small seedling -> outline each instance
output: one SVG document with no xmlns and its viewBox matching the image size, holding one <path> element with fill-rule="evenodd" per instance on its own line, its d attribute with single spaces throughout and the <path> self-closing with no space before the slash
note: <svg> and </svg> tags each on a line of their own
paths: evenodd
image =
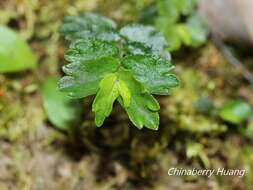
<svg viewBox="0 0 253 190">
<path fill-rule="evenodd" d="M 119 29 L 113 21 L 107 18 L 93 14 L 84 14 L 80 16 L 67 16 L 60 28 L 60 32 L 71 42 L 69 49 L 65 53 L 65 58 L 70 64 L 63 66 L 63 70 L 66 75 L 59 82 L 59 90 L 66 92 L 73 98 L 82 98 L 96 94 L 92 107 L 92 111 L 95 112 L 95 122 L 98 127 L 102 126 L 105 118 L 109 116 L 112 111 L 114 102 L 117 100 L 126 111 L 130 119 L 135 126 L 140 129 L 146 127 L 150 129 L 157 130 L 159 125 L 159 116 L 158 112 L 160 108 L 159 103 L 152 95 L 168 95 L 171 88 L 178 86 L 178 80 L 174 75 L 170 73 L 174 66 L 170 62 L 170 54 L 165 50 L 168 46 L 166 41 L 162 34 L 154 28 L 150 26 L 136 25 L 129 25 Z"/>
</svg>

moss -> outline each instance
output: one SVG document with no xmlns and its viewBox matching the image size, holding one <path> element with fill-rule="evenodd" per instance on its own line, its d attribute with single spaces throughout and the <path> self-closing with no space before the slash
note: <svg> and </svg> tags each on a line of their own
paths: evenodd
<svg viewBox="0 0 253 190">
<path fill-rule="evenodd" d="M 69 2 L 65 0 L 19 1 L 10 0 L 0 2 L 0 6 L 4 7 L 4 11 L 0 11 L 0 22 L 5 23 L 20 31 L 23 36 L 28 39 L 40 61 L 40 67 L 36 74 L 27 72 L 13 75 L 0 75 L 0 177 L 0 189 L 79 189 L 150 189 L 159 190 L 171 188 L 176 189 L 207 189 L 211 188 L 216 189 L 252 189 L 253 182 L 252 173 L 253 169 L 252 148 L 251 121 L 248 125 L 248 130 L 243 132 L 236 127 L 224 123 L 211 114 L 205 114 L 197 112 L 194 106 L 200 96 L 208 96 L 215 105 L 219 105 L 228 98 L 243 97 L 252 103 L 252 91 L 235 69 L 226 63 L 219 52 L 211 43 L 207 46 L 193 52 L 188 50 L 176 56 L 177 74 L 181 79 L 181 87 L 172 92 L 171 96 L 167 98 L 160 98 L 161 108 L 161 123 L 160 130 L 156 132 L 145 130 L 140 131 L 130 126 L 127 116 L 120 108 L 116 106 L 112 115 L 101 129 L 94 128 L 93 113 L 86 111 L 84 115 L 84 121 L 81 128 L 69 134 L 61 133 L 53 128 L 47 121 L 44 114 L 40 95 L 36 87 L 40 83 L 36 80 L 41 80 L 51 75 L 60 75 L 60 66 L 63 62 L 63 48 L 61 39 L 57 32 L 58 26 L 65 14 L 76 14 L 83 11 L 96 11 L 118 20 L 120 25 L 137 19 L 140 10 L 153 1 L 121 1 L 117 0 L 111 1 L 96 0 L 92 1 L 77 0 Z M 187 167 L 216 167 L 243 168 L 247 169 L 247 175 L 241 179 L 234 177 L 229 178 L 223 177 L 199 178 L 168 177 L 167 170 L 171 167 Z M 89 107 L 90 101 L 84 102 L 84 108 Z M 189 155 L 190 150 L 194 152 Z"/>
</svg>

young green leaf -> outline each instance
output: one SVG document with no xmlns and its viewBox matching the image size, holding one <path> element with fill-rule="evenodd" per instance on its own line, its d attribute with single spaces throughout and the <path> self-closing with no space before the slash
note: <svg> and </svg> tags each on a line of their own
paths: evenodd
<svg viewBox="0 0 253 190">
<path fill-rule="evenodd" d="M 28 69 L 34 69 L 36 66 L 36 61 L 35 57 L 30 48 L 24 40 L 19 37 L 17 33 L 10 29 L 4 26 L 0 26 L 0 73 L 9 72 L 13 72 L 22 71 Z"/>
<path fill-rule="evenodd" d="M 95 121 L 97 126 L 100 127 L 103 123 L 105 119 L 105 118 L 109 116 L 112 110 L 114 101 L 116 100 L 119 94 L 117 80 L 117 75 L 115 74 L 109 74 L 102 79 L 99 86 L 100 86 L 100 88 L 93 103 L 92 107 L 92 111 L 95 112 Z"/>
<path fill-rule="evenodd" d="M 131 101 L 129 106 L 125 106 L 123 103 L 122 99 L 120 97 L 119 100 L 120 104 L 125 108 L 130 119 L 133 123 L 134 125 L 140 129 L 144 127 L 146 127 L 153 130 L 157 130 L 159 125 L 159 117 L 158 112 L 160 108 L 159 104 L 152 95 L 151 95 L 147 93 L 143 92 L 142 86 L 135 80 L 134 79 L 128 71 L 121 71 L 120 74 L 120 79 L 126 83 L 127 87 L 131 93 Z"/>
<path fill-rule="evenodd" d="M 103 123 L 106 117 L 108 117 L 112 111 L 114 101 L 118 98 L 120 97 L 123 101 L 123 103 L 124 107 L 128 107 L 130 105 L 131 97 L 131 93 L 125 82 L 121 80 L 117 74 L 112 73 L 104 77 L 101 81 L 99 86 L 100 86 L 99 90 L 97 94 L 93 103 L 92 110 L 95 114 L 95 121 L 97 126 L 100 127 Z"/>
<path fill-rule="evenodd" d="M 122 98 L 120 99 L 124 101 L 122 102 L 124 107 L 129 107 L 131 102 L 132 94 L 129 88 L 128 87 L 126 82 L 125 82 L 121 79 L 119 79 L 118 82 L 118 88 L 119 94 L 119 98 Z"/>
<path fill-rule="evenodd" d="M 48 78 L 48 79 L 44 81 L 41 88 L 44 108 L 50 122 L 58 128 L 64 130 L 70 129 L 71 127 L 75 127 L 81 120 L 81 103 L 76 100 L 71 99 L 67 97 L 65 93 L 58 91 L 57 86 L 57 78 Z"/>
</svg>

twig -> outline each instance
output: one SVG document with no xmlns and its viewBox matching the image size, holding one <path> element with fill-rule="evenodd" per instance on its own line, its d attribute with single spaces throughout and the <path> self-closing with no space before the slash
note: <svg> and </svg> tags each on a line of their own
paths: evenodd
<svg viewBox="0 0 253 190">
<path fill-rule="evenodd" d="M 252 74 L 240 61 L 240 60 L 235 57 L 231 51 L 223 42 L 219 37 L 215 36 L 212 37 L 214 44 L 218 47 L 216 48 L 220 49 L 223 55 L 227 60 L 227 61 L 238 69 L 238 70 L 247 81 L 253 86 L 253 78 Z"/>
</svg>

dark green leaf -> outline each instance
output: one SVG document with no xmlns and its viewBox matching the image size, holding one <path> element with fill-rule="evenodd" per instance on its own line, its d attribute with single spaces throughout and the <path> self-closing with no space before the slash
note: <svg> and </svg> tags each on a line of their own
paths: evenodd
<svg viewBox="0 0 253 190">
<path fill-rule="evenodd" d="M 252 110 L 249 104 L 243 101 L 239 100 L 233 100 L 235 101 L 230 101 L 226 103 L 225 104 L 221 109 L 219 113 L 219 116 L 224 120 L 231 123 L 236 124 L 240 124 L 249 118 L 252 113 Z"/>
<path fill-rule="evenodd" d="M 71 99 L 67 97 L 65 93 L 58 91 L 57 86 L 57 78 L 49 78 L 43 82 L 41 90 L 42 90 L 43 104 L 47 115 L 50 122 L 58 128 L 64 130 L 72 128 L 70 127 L 75 127 L 81 120 L 81 103 L 76 100 Z"/>
<path fill-rule="evenodd" d="M 117 70 L 119 66 L 119 63 L 117 59 L 108 57 L 109 58 L 104 58 L 94 61 L 82 61 L 69 64 L 63 67 L 63 70 L 68 76 L 63 77 L 59 82 L 59 87 L 61 91 L 68 92 L 69 96 L 73 98 L 80 98 L 95 94 L 98 90 L 100 81 L 102 80 L 104 76 Z"/>
<path fill-rule="evenodd" d="M 118 53 L 117 45 L 112 42 L 106 42 L 93 39 L 84 39 L 72 43 L 69 50 L 65 53 L 65 59 L 73 63 L 63 66 L 63 71 L 68 75 L 62 78 L 59 83 L 59 87 L 62 91 L 69 92 L 69 95 L 74 98 L 80 98 L 95 94 L 99 88 L 99 84 L 101 80 L 105 75 L 110 73 L 116 71 L 119 66 L 119 61 L 115 58 Z"/>
<path fill-rule="evenodd" d="M 166 50 L 166 49 L 168 46 L 167 42 L 163 35 L 154 28 L 150 26 L 136 25 L 131 25 L 124 27 L 120 30 L 120 34 L 125 37 L 129 40 L 133 42 L 137 42 L 142 43 L 146 46 L 151 48 L 154 55 L 160 56 L 167 60 L 170 60 L 170 55 Z"/>
<path fill-rule="evenodd" d="M 37 65 L 35 57 L 30 48 L 25 41 L 18 36 L 15 32 L 8 28 L 3 26 L 0 26 L 0 73 L 7 72 L 13 72 L 22 71 L 28 69 L 34 69 Z"/>
<path fill-rule="evenodd" d="M 108 41 L 116 41 L 119 39 L 119 35 L 116 31 L 116 23 L 111 20 L 102 16 L 97 15 L 90 13 L 86 13 L 79 16 L 69 16 L 65 17 L 63 23 L 60 28 L 59 30 L 66 38 L 70 40 L 85 39 L 93 37 L 103 40 Z"/>
<path fill-rule="evenodd" d="M 135 55 L 131 56 L 127 56 L 123 59 L 122 63 L 124 67 L 132 72 L 135 79 L 144 85 L 145 88 L 152 94 L 156 94 L 161 95 L 168 94 L 170 89 L 177 86 L 179 82 L 175 76 L 169 73 L 173 68 L 171 64 L 167 62 L 162 59 L 157 59 L 153 57 L 149 56 L 141 55 Z"/>
<path fill-rule="evenodd" d="M 118 54 L 118 49 L 116 44 L 111 42 L 107 42 L 101 41 L 94 39 L 83 39 L 85 40 L 80 40 L 76 41 L 71 44 L 69 49 L 66 51 L 65 55 L 65 59 L 70 62 L 83 61 L 89 61 L 99 59 L 106 57 L 116 57 Z"/>
</svg>

